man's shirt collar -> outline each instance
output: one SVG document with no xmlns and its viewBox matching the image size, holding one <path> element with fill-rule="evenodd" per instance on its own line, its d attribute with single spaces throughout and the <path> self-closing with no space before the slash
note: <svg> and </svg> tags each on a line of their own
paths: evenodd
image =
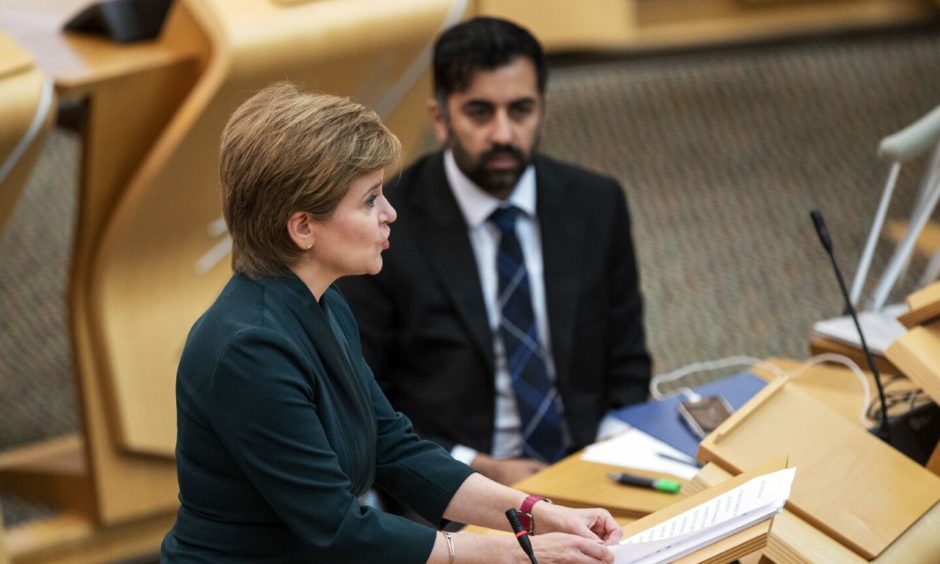
<svg viewBox="0 0 940 564">
<path fill-rule="evenodd" d="M 488 194 L 467 177 L 458 167 L 450 149 L 444 151 L 444 160 L 445 174 L 455 198 L 468 225 L 472 229 L 478 227 L 484 223 L 497 207 L 507 204 L 514 205 L 524 212 L 529 218 L 534 218 L 536 209 L 536 187 L 534 166 L 530 164 L 519 179 L 510 196 L 505 202 Z"/>
</svg>

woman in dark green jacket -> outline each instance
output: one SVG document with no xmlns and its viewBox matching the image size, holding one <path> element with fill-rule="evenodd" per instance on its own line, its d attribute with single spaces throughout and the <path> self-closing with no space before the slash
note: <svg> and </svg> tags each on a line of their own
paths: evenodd
<svg viewBox="0 0 940 564">
<path fill-rule="evenodd" d="M 527 561 L 513 537 L 444 533 L 360 503 L 359 497 L 375 484 L 434 523 L 446 519 L 506 529 L 505 509 L 528 504 L 538 533 L 532 544 L 543 563 L 613 561 L 605 543 L 616 542 L 622 533 L 607 511 L 596 509 L 571 509 L 526 499 L 526 494 L 488 480 L 413 433 L 408 419 L 391 408 L 362 357 L 356 324 L 344 299 L 331 285 L 340 276 L 379 272 L 395 212 L 382 193 L 384 170 L 398 164 L 400 144 L 372 112 L 343 98 L 300 92 L 290 84 L 278 84 L 261 91 L 236 110 L 223 132 L 220 165 L 224 215 L 232 240 L 234 275 L 213 305 L 194 325 L 182 354 L 177 379 L 178 434 L 176 451 L 181 503 L 176 523 L 162 544 L 162 562 L 468 562 Z"/>
</svg>

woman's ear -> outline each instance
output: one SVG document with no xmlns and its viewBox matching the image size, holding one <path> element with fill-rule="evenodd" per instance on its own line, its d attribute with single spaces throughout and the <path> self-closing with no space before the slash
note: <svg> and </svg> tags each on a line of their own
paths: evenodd
<svg viewBox="0 0 940 564">
<path fill-rule="evenodd" d="M 293 213 L 288 220 L 287 224 L 287 228 L 289 235 L 298 248 L 305 250 L 310 250 L 313 246 L 315 242 L 315 236 L 314 221 L 310 214 L 306 212 L 299 211 Z"/>
</svg>

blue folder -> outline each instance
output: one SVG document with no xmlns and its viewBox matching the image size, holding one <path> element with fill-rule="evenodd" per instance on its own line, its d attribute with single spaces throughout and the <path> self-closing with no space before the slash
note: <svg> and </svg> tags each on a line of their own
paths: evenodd
<svg viewBox="0 0 940 564">
<path fill-rule="evenodd" d="M 662 400 L 633 405 L 611 412 L 612 415 L 654 437 L 695 458 L 700 440 L 689 429 L 682 420 L 676 405 L 685 398 L 681 393 Z M 738 409 L 764 387 L 766 381 L 749 373 L 740 373 L 720 380 L 703 385 L 694 389 L 700 396 L 715 395 L 722 396 L 734 410 Z"/>
</svg>

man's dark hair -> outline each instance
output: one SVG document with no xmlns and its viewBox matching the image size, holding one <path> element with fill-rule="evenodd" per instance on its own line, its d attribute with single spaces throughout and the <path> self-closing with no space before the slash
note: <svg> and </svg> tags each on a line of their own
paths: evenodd
<svg viewBox="0 0 940 564">
<path fill-rule="evenodd" d="M 547 70 L 541 45 L 529 31 L 507 20 L 487 17 L 478 17 L 459 24 L 445 31 L 435 43 L 433 59 L 434 93 L 438 100 L 443 101 L 452 93 L 467 90 L 475 72 L 482 70 L 490 71 L 511 63 L 518 57 L 528 58 L 536 68 L 538 92 L 544 94 L 547 81 Z"/>
</svg>

